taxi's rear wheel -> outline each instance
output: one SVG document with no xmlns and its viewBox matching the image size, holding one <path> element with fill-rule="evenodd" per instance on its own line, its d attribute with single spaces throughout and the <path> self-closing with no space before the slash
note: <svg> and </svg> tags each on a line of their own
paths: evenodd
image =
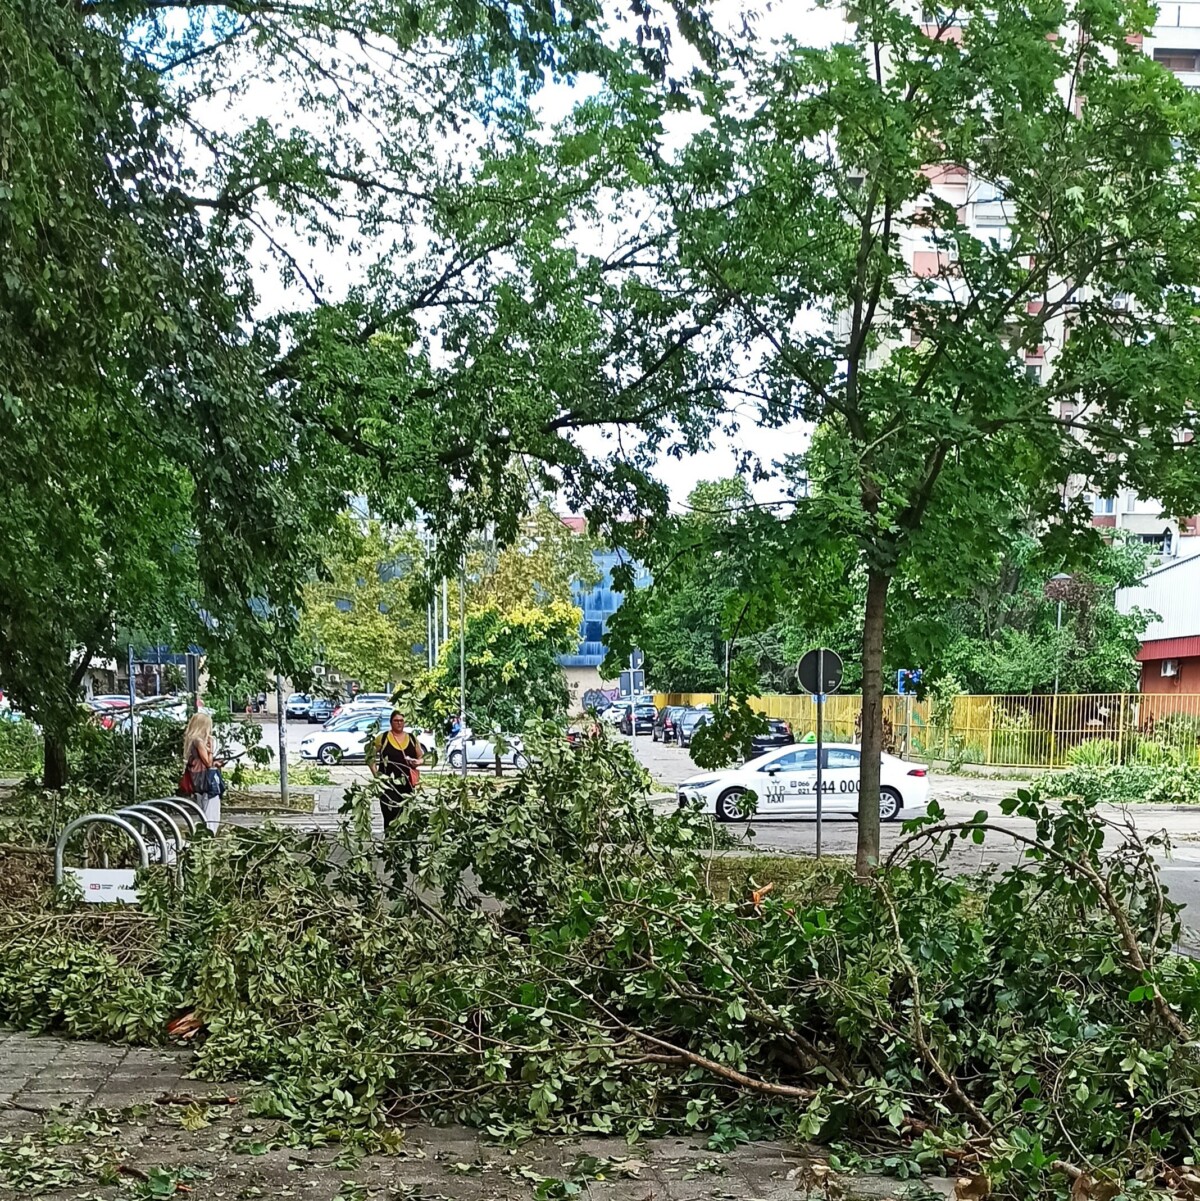
<svg viewBox="0 0 1200 1201">
<path fill-rule="evenodd" d="M 719 797 L 716 803 L 716 814 L 719 820 L 725 822 L 732 822 L 746 820 L 745 805 L 746 790 L 739 787 L 733 787 L 723 792 Z"/>
<path fill-rule="evenodd" d="M 902 808 L 902 799 L 899 793 L 895 789 L 888 787 L 880 788 L 880 821 L 896 820 Z"/>
</svg>

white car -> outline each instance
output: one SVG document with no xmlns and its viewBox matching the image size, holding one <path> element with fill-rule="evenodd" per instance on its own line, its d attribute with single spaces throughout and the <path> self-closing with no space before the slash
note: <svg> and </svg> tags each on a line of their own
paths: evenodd
<svg viewBox="0 0 1200 1201">
<path fill-rule="evenodd" d="M 368 712 L 354 718 L 340 717 L 332 725 L 304 738 L 298 748 L 302 759 L 314 759 L 328 767 L 345 762 L 365 762 L 367 744 L 387 728 L 387 715 Z M 437 759 L 436 741 L 432 733 L 418 729 L 415 734 L 422 748 L 423 766 L 433 766 Z"/>
<path fill-rule="evenodd" d="M 490 738 L 473 736 L 468 731 L 468 737 L 459 735 L 447 741 L 447 763 L 451 769 L 461 770 L 465 756 L 467 765 L 483 767 L 494 766 L 496 759 L 496 745 Z M 529 766 L 529 761 L 524 752 L 522 737 L 518 735 L 499 735 L 505 748 L 500 757 L 502 764 L 512 766 L 520 771 Z"/>
<path fill-rule="evenodd" d="M 678 792 L 679 806 L 694 805 L 724 821 L 748 820 L 752 810 L 755 817 L 816 817 L 817 746 L 808 743 L 774 748 L 738 767 L 700 774 L 681 783 Z M 897 820 L 907 811 L 924 811 L 928 803 L 929 785 L 927 770 L 885 753 L 881 757 L 880 820 Z M 860 748 L 850 744 L 828 744 L 824 746 L 824 764 L 822 776 L 823 816 L 856 815 L 858 807 Z M 747 794 L 753 792 L 758 797 L 756 806 L 750 805 Z"/>
</svg>

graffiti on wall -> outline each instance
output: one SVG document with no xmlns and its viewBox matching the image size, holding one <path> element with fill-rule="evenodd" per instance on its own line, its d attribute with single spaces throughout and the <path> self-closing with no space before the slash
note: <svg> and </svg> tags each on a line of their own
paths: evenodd
<svg viewBox="0 0 1200 1201">
<path fill-rule="evenodd" d="M 581 700 L 582 707 L 585 711 L 595 708 L 602 708 L 615 701 L 619 695 L 619 688 L 614 687 L 607 689 L 591 688 L 585 691 Z"/>
</svg>

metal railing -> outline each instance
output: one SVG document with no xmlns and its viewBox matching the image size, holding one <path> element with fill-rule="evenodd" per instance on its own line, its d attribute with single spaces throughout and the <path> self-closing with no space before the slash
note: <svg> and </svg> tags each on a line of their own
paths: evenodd
<svg viewBox="0 0 1200 1201">
<path fill-rule="evenodd" d="M 926 699 L 886 695 L 883 705 L 885 746 L 893 753 L 910 758 L 942 759 L 969 764 L 1035 768 L 1077 764 L 1200 763 L 1200 694 L 1156 693 L 1115 693 L 1111 694 L 1064 694 L 962 695 L 937 705 Z M 789 720 L 798 739 L 815 728 L 815 700 L 808 695 L 767 695 L 751 698 L 752 707 L 765 715 Z M 861 696 L 833 695 L 826 698 L 824 724 L 828 739 L 857 743 L 860 736 Z M 655 704 L 712 704 L 713 694 L 658 693 Z"/>
</svg>

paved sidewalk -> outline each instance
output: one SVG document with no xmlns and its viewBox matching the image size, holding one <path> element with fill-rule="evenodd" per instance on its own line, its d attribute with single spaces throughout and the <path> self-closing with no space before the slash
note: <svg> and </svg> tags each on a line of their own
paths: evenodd
<svg viewBox="0 0 1200 1201">
<path fill-rule="evenodd" d="M 161 1095 L 181 1091 L 188 1056 L 179 1052 L 32 1036 L 0 1029 L 0 1128 L 30 1125 L 26 1119 L 37 1117 L 61 1106 L 80 1111 L 97 1108 L 118 1109 L 151 1102 Z"/>
<path fill-rule="evenodd" d="M 721 1155 L 706 1148 L 703 1136 L 664 1138 L 629 1146 L 623 1138 L 535 1139 L 513 1149 L 465 1127 L 408 1126 L 392 1154 L 363 1156 L 340 1146 L 297 1147 L 287 1139 L 285 1123 L 259 1117 L 219 1085 L 185 1079 L 186 1053 L 142 1049 L 0 1032 L 0 1201 L 18 1201 L 33 1189 L 51 1201 L 110 1201 L 180 1191 L 196 1201 L 300 1196 L 315 1201 L 385 1201 L 409 1197 L 440 1201 L 532 1201 L 539 1186 L 547 1197 L 568 1197 L 579 1191 L 587 1201 L 787 1201 L 836 1197 L 844 1201 L 920 1201 L 953 1195 L 953 1181 L 942 1177 L 909 1183 L 877 1176 L 838 1176 L 829 1172 L 822 1150 L 774 1142 L 755 1143 Z M 109 1112 L 71 1132 L 69 1122 L 99 1108 Z"/>
</svg>

